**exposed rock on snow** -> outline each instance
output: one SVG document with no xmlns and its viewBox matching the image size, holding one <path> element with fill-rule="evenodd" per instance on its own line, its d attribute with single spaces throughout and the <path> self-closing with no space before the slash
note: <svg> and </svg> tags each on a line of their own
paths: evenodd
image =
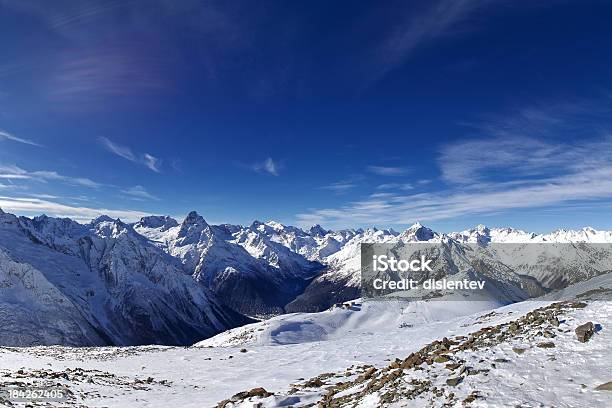
<svg viewBox="0 0 612 408">
<path fill-rule="evenodd" d="M 552 387 L 550 373 L 550 368 L 545 366 L 554 366 L 556 360 L 533 349 L 520 348 L 520 353 L 510 354 L 506 351 L 512 344 L 553 344 L 552 342 L 536 343 L 548 333 L 562 339 L 564 350 L 558 353 L 571 355 L 572 342 L 563 329 L 558 328 L 550 322 L 561 316 L 571 315 L 584 307 L 582 303 L 570 302 L 560 302 L 537 308 L 516 320 L 482 328 L 469 334 L 433 341 L 403 359 L 396 359 L 389 365 L 379 368 L 368 366 L 353 366 L 341 372 L 322 374 L 307 381 L 293 384 L 289 391 L 260 397 L 252 397 L 245 393 L 236 394 L 241 398 L 222 401 L 217 407 L 223 408 L 239 406 L 245 403 L 268 407 L 283 405 L 282 401 L 291 401 L 291 405 L 297 407 L 315 406 L 327 407 L 380 406 L 451 406 L 461 403 L 465 405 L 478 400 L 489 406 L 504 406 L 513 405 L 516 397 L 528 405 L 530 401 L 547 401 L 553 405 L 576 406 L 571 401 L 580 401 L 579 406 L 605 406 L 604 400 L 594 394 L 580 396 L 555 394 L 552 400 L 549 393 L 544 398 L 536 388 L 532 394 L 529 389 L 515 389 L 515 396 L 500 388 L 512 387 L 515 380 L 507 381 L 514 371 L 519 371 L 524 375 L 532 377 L 535 369 L 539 375 L 547 375 L 547 385 Z M 610 390 L 610 383 L 599 385 L 595 390 Z M 529 378 L 521 377 L 522 385 L 529 383 Z M 521 328 L 517 330 L 510 330 L 510 326 Z M 520 357 L 526 350 L 529 356 Z"/>
<path fill-rule="evenodd" d="M 232 330 L 210 339 L 200 347 L 174 347 L 78 348 L 60 347 L 0 348 L 0 384 L 45 385 L 49 374 L 52 382 L 70 390 L 75 398 L 56 406 L 68 407 L 89 406 L 158 408 L 172 406 L 191 408 L 214 405 L 229 398 L 226 407 L 322 406 L 415 407 L 455 405 L 490 406 L 539 406 L 543 400 L 552 406 L 607 407 L 612 397 L 608 391 L 595 389 L 610 380 L 610 361 L 609 357 L 611 302 L 596 300 L 600 295 L 593 288 L 610 287 L 609 277 L 601 276 L 565 289 L 581 301 L 553 302 L 547 298 L 522 302 L 490 310 L 496 306 L 482 302 L 353 302 L 348 308 L 336 308 L 321 313 L 285 315 Z M 586 344 L 577 341 L 573 329 L 589 320 L 602 326 Z M 554 340 L 555 349 L 541 349 L 535 345 Z M 264 388 L 260 396 L 246 396 L 243 391 Z M 447 379 L 462 378 L 456 386 L 448 386 Z"/>
<path fill-rule="evenodd" d="M 580 342 L 585 343 L 592 337 L 595 331 L 595 327 L 593 323 L 592 322 L 588 322 L 586 323 L 581 325 L 576 328 L 575 331 L 577 337 Z"/>
</svg>

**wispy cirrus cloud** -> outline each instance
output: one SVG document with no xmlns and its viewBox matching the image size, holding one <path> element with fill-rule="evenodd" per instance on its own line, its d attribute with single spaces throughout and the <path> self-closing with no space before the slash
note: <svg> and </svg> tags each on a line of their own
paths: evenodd
<svg viewBox="0 0 612 408">
<path fill-rule="evenodd" d="M 162 160 L 148 153 L 135 153 L 128 147 L 115 142 L 105 137 L 98 138 L 99 139 L 104 148 L 110 152 L 120 157 L 135 163 L 143 165 L 152 171 L 159 173 L 161 172 Z"/>
<path fill-rule="evenodd" d="M 40 171 L 28 171 L 15 165 L 4 165 L 0 164 L 0 179 L 13 180 L 32 180 L 41 182 L 58 181 L 72 185 L 93 188 L 98 188 L 104 185 L 88 178 L 80 177 L 73 177 L 62 175 L 55 171 L 50 171 L 46 170 Z"/>
<path fill-rule="evenodd" d="M 244 8 L 222 2 L 151 0 L 147 8 L 134 1 L 108 1 L 94 0 L 41 2 L 34 0 L 1 0 L 2 9 L 20 18 L 28 18 L 53 36 L 54 49 L 49 51 L 44 47 L 31 51 L 26 58 L 16 63 L 20 72 L 28 71 L 36 73 L 36 82 L 46 98 L 53 102 L 53 108 L 73 115 L 84 111 L 133 108 L 139 109 L 158 102 L 156 96 L 176 93 L 181 87 L 182 77 L 176 73 L 183 65 L 198 64 L 198 74 L 213 79 L 227 71 L 227 67 L 237 64 L 235 56 L 238 52 L 253 51 L 251 29 L 258 26 L 250 21 L 256 13 L 244 13 Z M 188 57 L 177 51 L 177 47 L 188 43 L 193 45 L 193 51 Z"/>
<path fill-rule="evenodd" d="M 123 193 L 128 196 L 132 199 L 142 201 L 159 201 L 160 199 L 156 196 L 148 192 L 142 185 L 137 185 L 121 191 Z"/>
<path fill-rule="evenodd" d="M 414 189 L 414 188 L 413 184 L 409 183 L 385 183 L 378 185 L 376 188 L 380 190 L 397 190 L 395 189 L 404 190 L 410 190 Z"/>
<path fill-rule="evenodd" d="M 370 84 L 380 79 L 394 69 L 408 60 L 416 50 L 436 40 L 457 32 L 456 27 L 470 18 L 473 14 L 484 6 L 489 4 L 492 0 L 436 0 L 424 3 L 420 10 L 414 10 L 414 4 L 410 3 L 411 9 L 397 15 L 399 21 L 389 25 L 389 30 L 386 36 L 379 42 L 374 50 L 371 60 L 374 65 L 374 71 L 369 80 Z"/>
<path fill-rule="evenodd" d="M 329 190 L 335 193 L 336 194 L 344 194 L 358 186 L 357 185 L 357 184 L 347 181 L 342 181 L 338 182 L 335 182 L 328 185 L 322 186 L 321 189 Z"/>
<path fill-rule="evenodd" d="M 250 167 L 255 171 L 266 173 L 275 176 L 279 176 L 280 167 L 277 162 L 275 162 L 270 156 L 262 162 L 256 163 Z"/>
<path fill-rule="evenodd" d="M 133 96 L 158 94 L 172 89 L 163 68 L 161 57 L 146 56 L 144 44 L 136 43 L 132 44 L 124 44 L 120 47 L 89 49 L 69 52 L 61 55 L 61 61 L 51 73 L 48 85 L 48 97 L 61 107 L 65 107 L 73 111 L 77 109 L 101 109 L 107 106 L 104 102 L 112 98 L 119 103 L 123 103 L 127 97 Z"/>
<path fill-rule="evenodd" d="M 42 199 L 57 199 L 61 197 L 59 197 L 55 195 L 42 193 L 43 194 L 33 193 L 32 194 L 28 194 L 28 196 L 35 198 Z"/>
<path fill-rule="evenodd" d="M 335 195 L 341 195 L 345 194 L 358 187 L 362 186 L 363 182 L 366 178 L 363 174 L 352 174 L 345 178 L 341 180 L 320 187 L 320 189 L 332 191 Z"/>
<path fill-rule="evenodd" d="M 585 137 L 609 126 L 609 117 L 610 111 L 608 107 L 612 101 L 611 96 L 604 96 L 594 100 L 548 101 L 533 105 L 516 108 L 502 114 L 485 115 L 481 120 L 474 123 L 463 123 L 463 125 L 474 129 L 483 134 L 491 137 L 508 138 L 527 136 L 532 137 L 549 137 L 562 132 L 570 132 Z"/>
<path fill-rule="evenodd" d="M 33 146 L 42 147 L 42 145 L 28 139 L 18 137 L 10 133 L 0 129 L 0 141 L 6 140 L 16 142 Z"/>
<path fill-rule="evenodd" d="M 297 215 L 298 224 L 305 225 L 316 223 L 333 226 L 396 224 L 409 224 L 416 221 L 428 221 L 453 218 L 467 215 L 491 213 L 500 211 L 551 206 L 561 206 L 591 200 L 611 199 L 612 193 L 612 178 L 612 165 L 597 169 L 593 169 L 563 176 L 535 181 L 529 184 L 511 188 L 492 188 L 478 189 L 463 193 L 458 191 L 426 193 L 410 195 L 392 194 L 374 195 L 362 200 L 351 202 L 339 208 L 320 209 Z"/>
<path fill-rule="evenodd" d="M 516 118 L 512 138 L 505 133 L 455 141 L 447 144 L 440 149 L 436 162 L 440 172 L 440 181 L 427 192 L 408 194 L 401 188 L 399 183 L 390 183 L 379 186 L 383 193 L 375 193 L 358 200 L 353 200 L 337 208 L 314 209 L 297 215 L 298 223 L 302 225 L 317 223 L 333 226 L 384 224 L 409 224 L 415 221 L 428 221 L 452 218 L 468 215 L 483 214 L 531 208 L 561 208 L 579 205 L 595 205 L 612 200 L 612 137 L 598 121 L 595 127 L 593 121 L 587 120 L 591 127 L 577 126 L 584 117 L 579 115 L 557 116 L 555 108 L 551 111 L 531 109 L 529 114 Z M 586 129 L 596 136 L 565 141 L 550 137 L 541 137 L 542 134 L 552 132 L 552 129 L 565 130 Z M 509 129 L 512 119 L 505 118 L 502 126 L 505 131 Z M 533 125 L 537 129 L 537 137 L 528 136 Z M 584 115 L 592 115 L 593 111 L 589 110 Z M 576 107 L 571 112 L 580 112 Z"/>
<path fill-rule="evenodd" d="M 162 162 L 161 159 L 155 157 L 147 153 L 145 153 L 143 157 L 145 166 L 151 170 L 155 172 L 160 172 Z"/>
<path fill-rule="evenodd" d="M 130 161 L 137 161 L 136 157 L 133 153 L 130 148 L 116 143 L 105 137 L 101 137 L 100 140 L 104 147 L 110 152 L 114 154 Z"/>
<path fill-rule="evenodd" d="M 129 222 L 138 220 L 148 213 L 135 210 L 123 210 L 100 208 L 94 208 L 79 206 L 73 206 L 53 201 L 43 199 L 27 197 L 12 197 L 0 196 L 0 207 L 5 211 L 22 215 L 35 215 L 46 214 L 50 216 L 63 217 L 68 217 L 79 222 L 87 222 L 101 215 L 107 215 L 113 218 L 118 218 Z"/>
<path fill-rule="evenodd" d="M 403 167 L 391 166 L 376 166 L 372 165 L 367 167 L 367 171 L 374 174 L 384 176 L 400 176 L 406 174 L 409 170 Z"/>
</svg>

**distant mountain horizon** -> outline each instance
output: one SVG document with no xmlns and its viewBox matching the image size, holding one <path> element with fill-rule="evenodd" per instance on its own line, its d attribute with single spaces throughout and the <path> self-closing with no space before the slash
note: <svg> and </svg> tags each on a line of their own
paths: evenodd
<svg viewBox="0 0 612 408">
<path fill-rule="evenodd" d="M 271 219 L 264 221 L 255 218 L 250 224 L 246 224 L 225 222 L 210 224 L 215 226 L 229 225 L 243 227 L 251 227 L 255 225 L 266 225 L 272 227 L 278 227 L 293 228 L 312 235 L 324 235 L 328 232 L 339 231 L 354 231 L 360 233 L 367 230 L 380 231 L 387 231 L 394 235 L 399 235 L 403 232 L 423 227 L 428 230 L 434 231 L 424 223 L 416 221 L 401 232 L 392 227 L 388 228 L 379 227 L 375 225 L 358 227 L 332 228 L 327 228 L 317 223 L 307 226 L 298 226 L 288 223 L 284 223 Z M 446 232 L 436 231 L 436 233 L 452 236 L 459 234 L 463 234 L 475 231 L 512 231 L 518 233 L 542 237 L 549 236 L 556 233 L 578 232 L 582 232 L 593 235 L 597 233 L 604 233 L 608 232 L 612 233 L 612 230 L 596 228 L 590 225 L 586 225 L 581 228 L 559 228 L 551 230 L 547 232 L 531 232 L 527 231 L 523 228 L 516 228 L 509 226 L 492 226 L 484 224 L 478 224 L 472 228 L 450 231 Z M 102 220 L 113 221 L 118 221 L 128 225 L 134 225 L 143 223 L 143 220 L 165 220 L 170 223 L 174 222 L 178 224 L 178 220 L 188 218 L 194 214 L 205 219 L 198 211 L 194 210 L 183 217 L 179 216 L 152 214 L 142 217 L 137 221 L 124 221 L 119 217 L 115 218 L 102 214 L 86 222 L 77 218 L 56 216 L 43 213 L 39 215 L 20 215 L 4 210 L 0 206 L 0 213 L 12 214 L 19 217 L 23 217 L 32 219 L 40 217 L 45 217 L 59 219 L 69 219 L 82 225 L 94 223 Z"/>
</svg>

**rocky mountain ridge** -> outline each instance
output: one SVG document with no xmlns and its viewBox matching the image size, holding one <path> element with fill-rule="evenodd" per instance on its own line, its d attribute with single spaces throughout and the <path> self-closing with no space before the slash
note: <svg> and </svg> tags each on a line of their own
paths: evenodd
<svg viewBox="0 0 612 408">
<path fill-rule="evenodd" d="M 362 243 L 370 243 L 451 242 L 457 245 L 472 244 L 486 245 L 501 242 L 517 245 L 528 243 L 612 243 L 612 232 L 586 228 L 576 231 L 559 230 L 549 234 L 535 234 L 509 228 L 493 229 L 482 226 L 456 233 L 438 233 L 418 223 L 402 232 L 372 228 L 332 231 L 317 225 L 306 230 L 272 221 L 264 222 L 255 221 L 247 227 L 233 224 L 212 225 L 196 212 L 191 212 L 181 223 L 168 216 L 150 216 L 130 224 L 103 215 L 85 225 L 69 219 L 43 216 L 31 218 L 14 216 L 0 211 L 0 319 L 8 329 L 4 344 L 187 344 L 247 322 L 245 315 L 263 317 L 289 312 L 325 310 L 335 303 L 360 297 L 360 248 Z M 567 264 L 557 263 L 562 275 L 547 270 L 527 271 L 547 288 L 560 288 L 596 275 L 611 265 L 601 262 L 592 262 L 574 274 L 567 274 L 586 253 L 577 244 L 575 252 Z M 517 257 L 515 252 L 499 254 L 515 271 L 523 266 L 510 262 Z M 39 322 L 49 314 L 62 323 L 52 329 Z M 11 333 L 41 333 L 12 341 Z M 23 330 L 24 324 L 37 330 Z M 20 291 L 18 300 L 13 294 Z M 505 281 L 517 281 L 512 277 Z"/>
<path fill-rule="evenodd" d="M 65 219 L 58 219 L 42 216 L 31 219 L 0 213 L 0 321 L 3 328 L 0 338 L 0 344 L 20 346 L 29 345 L 61 344 L 78 346 L 89 345 L 186 344 L 251 321 L 217 300 L 210 290 L 184 273 L 179 263 L 133 230 L 132 226 L 102 217 L 84 225 Z"/>
</svg>

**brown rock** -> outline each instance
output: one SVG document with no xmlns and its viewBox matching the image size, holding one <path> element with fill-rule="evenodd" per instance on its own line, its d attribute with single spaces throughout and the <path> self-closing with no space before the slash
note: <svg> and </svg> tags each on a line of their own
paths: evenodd
<svg viewBox="0 0 612 408">
<path fill-rule="evenodd" d="M 228 399 L 222 401 L 217 404 L 216 408 L 224 408 L 229 404 L 232 402 Z"/>
<path fill-rule="evenodd" d="M 248 391 L 248 397 L 260 397 L 265 398 L 270 396 L 274 394 L 270 393 L 263 388 L 262 387 L 258 387 L 252 389 Z"/>
<path fill-rule="evenodd" d="M 451 358 L 447 358 L 449 357 L 442 355 L 438 355 L 434 360 L 435 363 L 445 363 L 451 360 L 449 359 Z"/>
<path fill-rule="evenodd" d="M 554 342 L 542 342 L 537 344 L 537 347 L 542 348 L 554 348 L 555 346 Z"/>
<path fill-rule="evenodd" d="M 464 405 L 469 404 L 476 400 L 479 396 L 479 395 L 478 391 L 474 391 L 463 400 L 463 403 Z"/>
<path fill-rule="evenodd" d="M 234 402 L 242 401 L 243 400 L 249 397 L 249 393 L 247 391 L 244 391 L 237 393 L 231 397 L 231 401 Z"/>
<path fill-rule="evenodd" d="M 595 330 L 594 324 L 592 322 L 588 322 L 584 324 L 579 326 L 574 330 L 579 341 L 583 343 L 587 342 L 592 336 L 594 334 Z"/>
<path fill-rule="evenodd" d="M 401 367 L 401 368 L 408 369 L 419 365 L 422 364 L 422 360 L 419 354 L 412 354 L 402 362 Z"/>
<path fill-rule="evenodd" d="M 304 387 L 307 387 L 316 388 L 320 387 L 325 384 L 318 378 L 314 378 L 304 383 Z"/>
<path fill-rule="evenodd" d="M 602 384 L 595 388 L 595 390 L 602 391 L 612 391 L 612 381 Z"/>
<path fill-rule="evenodd" d="M 455 386 L 462 382 L 463 378 L 464 377 L 451 377 L 446 380 L 446 384 L 450 386 Z"/>
</svg>

